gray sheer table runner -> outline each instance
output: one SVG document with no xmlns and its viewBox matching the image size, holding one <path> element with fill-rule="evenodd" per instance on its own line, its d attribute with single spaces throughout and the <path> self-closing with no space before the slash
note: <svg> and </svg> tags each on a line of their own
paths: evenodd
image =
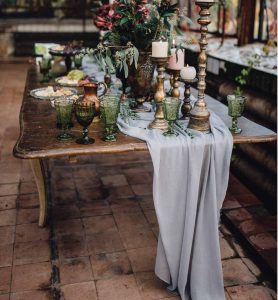
<svg viewBox="0 0 278 300">
<path fill-rule="evenodd" d="M 158 242 L 155 272 L 158 277 L 169 284 L 169 288 L 173 290 L 178 289 L 182 300 L 189 300 L 190 296 L 194 300 L 225 300 L 219 241 L 218 227 L 220 211 L 226 192 L 228 182 L 230 161 L 233 143 L 232 137 L 227 127 L 218 116 L 211 112 L 211 134 L 206 134 L 195 131 L 191 131 L 194 137 L 192 138 L 180 128 L 175 128 L 180 134 L 176 137 L 165 137 L 160 130 L 152 130 L 146 129 L 154 114 L 155 113 L 139 113 L 139 119 L 128 118 L 128 123 L 119 115 L 118 126 L 123 133 L 146 141 L 150 152 L 154 168 L 153 189 L 154 203 L 159 225 L 160 233 Z"/>
</svg>

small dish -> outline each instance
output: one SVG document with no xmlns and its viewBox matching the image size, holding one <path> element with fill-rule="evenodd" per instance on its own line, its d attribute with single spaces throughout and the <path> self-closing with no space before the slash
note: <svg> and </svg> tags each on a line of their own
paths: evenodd
<svg viewBox="0 0 278 300">
<path fill-rule="evenodd" d="M 80 81 L 78 80 L 72 80 L 67 78 L 69 77 L 65 76 L 60 76 L 62 77 L 57 77 L 55 80 L 55 82 L 61 86 L 70 87 L 77 87 L 79 86 L 78 82 Z"/>
</svg>

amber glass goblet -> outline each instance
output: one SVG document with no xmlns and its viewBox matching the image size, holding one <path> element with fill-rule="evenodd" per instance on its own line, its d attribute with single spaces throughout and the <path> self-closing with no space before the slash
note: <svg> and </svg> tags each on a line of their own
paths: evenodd
<svg viewBox="0 0 278 300">
<path fill-rule="evenodd" d="M 83 128 L 82 137 L 77 139 L 76 143 L 85 145 L 94 143 L 94 139 L 89 137 L 89 133 L 88 128 L 92 122 L 94 118 L 95 112 L 95 103 L 93 102 L 88 102 L 84 103 L 80 102 L 75 104 L 75 115 L 78 122 Z"/>
<path fill-rule="evenodd" d="M 57 116 L 57 123 L 61 124 L 62 133 L 57 136 L 58 140 L 64 141 L 72 139 L 73 137 L 69 132 L 69 128 L 72 116 L 73 106 L 73 101 L 69 99 L 64 98 L 62 99 L 55 100 L 54 104 Z"/>
<path fill-rule="evenodd" d="M 243 113 L 246 100 L 246 97 L 242 96 L 230 95 L 227 96 L 228 106 L 228 114 L 231 118 L 232 116 L 232 126 L 228 129 L 230 130 L 232 134 L 240 134 L 242 131 L 242 129 L 238 127 L 238 118 L 242 116 Z"/>
<path fill-rule="evenodd" d="M 172 97 L 166 97 L 163 102 L 163 109 L 165 118 L 168 122 L 168 127 L 167 131 L 163 133 L 163 135 L 168 136 L 178 135 L 178 133 L 175 133 L 174 130 L 174 124 L 175 122 L 178 118 L 179 111 L 181 103 L 181 102 L 178 98 Z"/>
<path fill-rule="evenodd" d="M 105 131 L 105 135 L 104 140 L 108 142 L 111 142 L 116 141 L 116 124 L 120 106 L 120 101 L 119 96 L 115 95 L 107 95 L 103 97 L 103 99 L 100 104 L 101 112 L 101 117 L 104 122 Z"/>
</svg>

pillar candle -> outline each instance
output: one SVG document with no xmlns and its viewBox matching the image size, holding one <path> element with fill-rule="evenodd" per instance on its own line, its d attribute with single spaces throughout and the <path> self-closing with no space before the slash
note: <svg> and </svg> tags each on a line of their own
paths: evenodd
<svg viewBox="0 0 278 300">
<path fill-rule="evenodd" d="M 187 65 L 186 66 L 182 68 L 180 74 L 182 79 L 187 80 L 192 80 L 196 78 L 196 69 L 194 67 Z"/>
<path fill-rule="evenodd" d="M 184 51 L 181 49 L 180 48 L 176 54 L 176 48 L 172 48 L 171 51 L 171 55 L 168 62 L 168 68 L 174 70 L 181 70 L 184 66 Z M 178 61 L 177 59 L 178 56 Z"/>
<path fill-rule="evenodd" d="M 168 55 L 168 42 L 166 41 L 156 41 L 152 42 L 152 57 L 160 58 L 169 56 Z"/>
</svg>

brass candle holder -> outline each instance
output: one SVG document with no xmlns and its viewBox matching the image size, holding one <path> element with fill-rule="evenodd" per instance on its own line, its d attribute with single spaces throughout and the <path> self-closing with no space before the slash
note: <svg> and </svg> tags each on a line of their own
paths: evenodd
<svg viewBox="0 0 278 300">
<path fill-rule="evenodd" d="M 197 82 L 198 80 L 199 79 L 195 78 L 191 80 L 180 79 L 180 81 L 184 83 L 184 96 L 183 103 L 181 107 L 181 110 L 182 116 L 180 119 L 184 120 L 190 116 L 190 111 L 191 113 L 192 107 L 190 97 L 191 97 L 191 93 L 190 89 L 192 84 Z"/>
<path fill-rule="evenodd" d="M 170 74 L 170 78 L 171 90 L 170 92 L 172 97 L 178 98 L 180 97 L 179 84 L 180 74 L 180 70 L 176 70 L 167 68 L 166 72 Z"/>
<path fill-rule="evenodd" d="M 157 89 L 155 93 L 154 98 L 156 105 L 155 119 L 154 120 L 149 126 L 149 128 L 154 129 L 156 129 L 167 130 L 168 126 L 168 124 L 164 117 L 163 109 L 162 107 L 162 103 L 166 95 L 165 93 L 164 86 L 164 79 L 165 65 L 166 65 L 168 61 L 168 57 L 152 57 L 152 62 L 157 65 L 157 73 L 158 71 L 157 79 Z"/>
<path fill-rule="evenodd" d="M 170 77 L 169 78 L 170 86 L 169 95 L 171 95 L 173 88 L 174 81 L 174 77 L 173 74 L 169 73 Z M 168 70 L 167 71 L 168 73 Z"/>
<path fill-rule="evenodd" d="M 200 24 L 201 37 L 199 41 L 200 47 L 200 53 L 198 59 L 198 98 L 193 108 L 190 113 L 190 117 L 188 127 L 189 128 L 204 132 L 210 132 L 210 123 L 209 119 L 210 115 L 205 102 L 205 98 L 206 80 L 205 82 L 207 61 L 206 48 L 208 43 L 207 38 L 208 25 L 211 23 L 210 18 L 210 7 L 214 5 L 215 2 L 196 1 L 196 3 L 200 8 L 198 23 Z"/>
<path fill-rule="evenodd" d="M 107 86 L 108 89 L 110 89 L 111 83 L 112 79 L 111 81 L 111 76 L 108 71 L 107 68 L 104 76 L 104 81 Z"/>
</svg>

